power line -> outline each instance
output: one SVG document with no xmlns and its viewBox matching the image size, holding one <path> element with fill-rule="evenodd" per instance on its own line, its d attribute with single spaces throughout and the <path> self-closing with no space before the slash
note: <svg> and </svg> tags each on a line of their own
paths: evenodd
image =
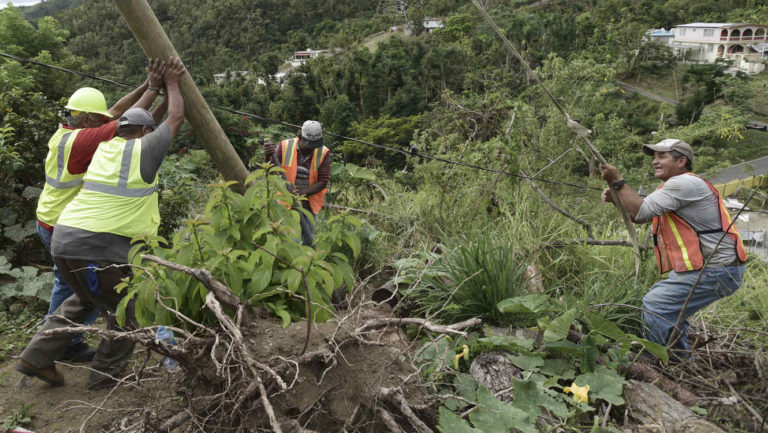
<svg viewBox="0 0 768 433">
<path fill-rule="evenodd" d="M 324 134 L 341 140 L 354 142 L 398 153 L 412 157 L 416 157 L 448 164 L 465 167 L 477 170 L 506 175 L 512 177 L 528 180 L 533 180 L 544 183 L 568 186 L 574 188 L 601 191 L 604 189 L 583 184 L 578 184 L 560 181 L 522 175 L 503 170 L 490 168 L 464 162 L 452 160 L 416 151 L 408 151 L 393 147 L 366 141 L 325 131 Z M 77 75 L 127 88 L 137 87 L 127 83 L 110 79 L 79 71 L 0 52 L 0 56 L 21 62 L 49 68 Z M 214 104 L 208 103 L 209 107 L 218 109 L 229 113 L 254 118 L 266 122 L 297 128 L 301 127 L 298 125 L 283 121 L 270 118 L 256 114 Z"/>
</svg>

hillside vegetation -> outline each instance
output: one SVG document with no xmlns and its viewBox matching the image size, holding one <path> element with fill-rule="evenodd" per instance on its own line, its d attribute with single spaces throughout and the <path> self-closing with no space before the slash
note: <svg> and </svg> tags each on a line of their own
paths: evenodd
<svg viewBox="0 0 768 433">
<path fill-rule="evenodd" d="M 149 2 L 207 102 L 295 125 L 316 118 L 328 132 L 356 139 L 324 138 L 332 153 L 331 186 L 318 221 L 316 250 L 295 243 L 298 220 L 275 197 L 291 195 L 274 170 L 263 164 L 262 139 L 276 141 L 295 136 L 295 128 L 213 109 L 253 181 L 242 197 L 227 187 L 187 124 L 176 137 L 160 172 L 161 237 L 145 238 L 142 251 L 159 259 L 134 258 L 134 277 L 123 290 L 136 299 L 139 322 L 148 329 L 130 337 L 158 352 L 178 357 L 183 374 L 167 376 L 150 357 L 137 359 L 129 384 L 116 393 L 131 404 L 106 406 L 111 394 L 94 394 L 72 425 L 57 425 L 56 414 L 23 406 L 29 394 L 19 393 L 0 404 L 0 418 L 18 422 L 31 410 L 38 416 L 25 424 L 43 431 L 83 428 L 164 430 L 175 421 L 178 431 L 275 431 L 268 407 L 283 421 L 301 424 L 303 431 L 395 431 L 426 431 L 492 433 L 514 431 L 623 432 L 655 430 L 631 411 L 628 391 L 639 367 L 675 398 L 694 396 L 685 412 L 730 432 L 761 431 L 768 408 L 765 386 L 768 265 L 753 256 L 741 290 L 691 317 L 695 362 L 669 363 L 666 349 L 644 339 L 639 309 L 643 295 L 659 279 L 646 225 L 632 228 L 643 246 L 637 273 L 629 233 L 614 207 L 600 202 L 601 181 L 594 158 L 530 74 L 508 50 L 470 2 L 447 0 L 380 1 L 262 0 L 153 0 Z M 765 76 L 727 75 L 728 65 L 681 65 L 669 50 L 642 41 L 645 30 L 690 22 L 744 22 L 768 24 L 768 0 L 688 0 L 548 1 L 497 0 L 481 2 L 571 118 L 590 130 L 593 144 L 633 187 L 659 185 L 639 145 L 672 136 L 686 141 L 696 149 L 695 172 L 705 173 L 768 154 L 768 134 L 744 130 L 748 121 L 764 119 Z M 35 230 L 35 208 L 43 183 L 46 146 L 68 95 L 84 84 L 102 89 L 111 103 L 127 90 L 110 84 L 3 58 L 0 62 L 0 251 L 0 326 L 3 360 L 21 351 L 47 308 L 51 272 Z M 145 78 L 146 57 L 112 2 L 89 0 L 66 4 L 50 0 L 33 9 L 6 8 L 0 11 L 0 52 L 134 84 Z M 470 374 L 470 365 L 497 353 L 512 370 L 504 388 L 489 390 Z M 336 50 L 294 68 L 282 84 L 272 77 L 294 51 L 310 48 Z M 445 28 L 381 37 L 393 26 L 438 17 Z M 158 323 L 184 330 L 176 350 L 156 344 L 152 332 Z M 168 265 L 164 260 L 210 272 L 233 295 Z M 681 102 L 675 107 L 621 89 L 617 79 Z M 250 71 L 216 83 L 212 75 L 228 71 Z M 651 353 L 665 362 L 642 364 L 637 353 Z M 593 384 L 584 400 L 578 397 L 583 383 Z M 372 305 L 382 292 L 393 304 Z M 394 3 L 406 6 L 403 13 L 392 12 Z"/>
</svg>

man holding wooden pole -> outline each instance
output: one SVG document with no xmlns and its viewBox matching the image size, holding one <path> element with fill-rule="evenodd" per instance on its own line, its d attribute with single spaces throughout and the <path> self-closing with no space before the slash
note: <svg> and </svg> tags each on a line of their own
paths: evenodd
<svg viewBox="0 0 768 433">
<path fill-rule="evenodd" d="M 15 369 L 28 376 L 36 377 L 54 386 L 64 385 L 64 378 L 55 368 L 54 361 L 60 358 L 69 343 L 70 336 L 65 333 L 48 333 L 44 331 L 70 327 L 72 322 L 81 324 L 96 306 L 105 317 L 108 330 L 118 329 L 116 313 L 125 293 L 118 293 L 115 288 L 121 280 L 131 275 L 128 255 L 132 239 L 145 234 L 156 235 L 160 220 L 158 204 L 158 171 L 173 137 L 183 124 L 184 102 L 179 91 L 178 80 L 186 72 L 179 58 L 170 58 L 164 75 L 167 97 L 151 114 L 144 108 L 131 108 L 119 120 L 116 137 L 100 145 L 84 177 L 83 188 L 61 214 L 51 243 L 54 260 L 74 293 L 61 304 L 24 350 Z M 98 389 L 113 385 L 133 352 L 134 342 L 126 339 L 103 338 L 91 364 L 88 389 Z M 125 329 L 134 329 L 138 326 L 133 313 L 133 299 L 125 305 Z M 157 126 L 167 107 L 168 120 Z"/>
<path fill-rule="evenodd" d="M 628 186 L 615 167 L 607 164 L 600 164 L 601 176 L 611 184 L 611 188 L 635 222 L 652 222 L 656 257 L 660 273 L 669 273 L 668 278 L 654 284 L 644 298 L 642 314 L 646 330 L 646 339 L 673 348 L 673 359 L 690 359 L 690 348 L 686 340 L 689 324 L 687 318 L 714 301 L 734 293 L 741 285 L 747 256 L 741 239 L 729 213 L 718 192 L 709 182 L 692 173 L 693 151 L 689 144 L 677 139 L 666 139 L 654 145 L 644 145 L 642 151 L 653 158 L 652 166 L 656 177 L 664 182 L 655 192 L 643 198 Z M 610 190 L 606 189 L 601 198 L 606 202 L 612 201 Z"/>
</svg>

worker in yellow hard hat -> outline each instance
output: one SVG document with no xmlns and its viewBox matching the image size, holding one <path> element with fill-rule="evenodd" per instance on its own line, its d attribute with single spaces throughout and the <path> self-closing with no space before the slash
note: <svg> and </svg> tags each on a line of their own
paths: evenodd
<svg viewBox="0 0 768 433">
<path fill-rule="evenodd" d="M 117 132 L 117 119 L 130 107 L 149 108 L 163 87 L 164 62 L 152 58 L 147 69 L 147 78 L 143 84 L 123 97 L 108 109 L 104 95 L 99 90 L 89 87 L 80 88 L 71 95 L 65 108 L 65 122 L 61 124 L 48 143 L 49 150 L 45 164 L 45 184 L 39 200 L 36 213 L 38 233 L 46 251 L 50 254 L 54 227 L 60 215 L 68 203 L 76 196 L 82 185 L 84 175 L 99 144 L 112 139 Z M 76 335 L 62 359 L 78 362 L 89 362 L 97 350 L 86 344 L 81 335 Z M 49 308 L 48 315 L 55 311 L 62 302 L 73 293 L 64 280 L 58 269 L 54 264 L 54 283 Z M 99 311 L 95 309 L 85 323 L 90 324 L 98 317 Z"/>
<path fill-rule="evenodd" d="M 54 261 L 74 292 L 46 320 L 42 330 L 35 335 L 23 352 L 16 368 L 21 374 L 38 378 L 54 386 L 64 385 L 64 376 L 56 370 L 55 362 L 65 351 L 71 339 L 63 333 L 47 334 L 47 330 L 70 327 L 74 323 L 82 324 L 92 310 L 98 307 L 104 315 L 107 329 L 120 331 L 136 329 L 138 325 L 135 317 L 134 300 L 123 300 L 127 293 L 116 288 L 123 279 L 131 276 L 130 258 L 131 240 L 138 236 L 156 236 L 160 221 L 158 190 L 158 172 L 173 138 L 184 122 L 184 103 L 178 83 L 186 71 L 180 59 L 171 57 L 168 61 L 164 77 L 167 93 L 164 102 L 150 112 L 142 108 L 131 108 L 120 117 L 116 137 L 100 144 L 84 177 L 82 189 L 61 214 L 51 243 Z M 113 386 L 134 352 L 134 340 L 108 337 L 103 339 L 90 365 L 87 386 L 92 390 Z M 115 315 L 119 305 L 124 306 L 124 320 L 119 325 Z M 168 118 L 160 122 L 167 107 Z"/>
</svg>

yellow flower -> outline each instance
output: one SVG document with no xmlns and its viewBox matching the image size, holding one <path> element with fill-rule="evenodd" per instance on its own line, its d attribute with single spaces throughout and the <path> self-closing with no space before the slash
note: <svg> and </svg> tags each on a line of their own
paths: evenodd
<svg viewBox="0 0 768 433">
<path fill-rule="evenodd" d="M 459 360 L 462 358 L 468 359 L 469 351 L 469 347 L 466 345 L 462 345 L 463 349 L 463 351 L 455 356 L 454 363 L 454 367 L 457 371 L 459 368 Z"/>
<path fill-rule="evenodd" d="M 567 386 L 563 388 L 563 393 L 573 393 L 575 401 L 584 403 L 588 403 L 588 393 L 590 388 L 588 384 L 582 387 L 578 386 L 573 382 L 570 387 Z"/>
</svg>

